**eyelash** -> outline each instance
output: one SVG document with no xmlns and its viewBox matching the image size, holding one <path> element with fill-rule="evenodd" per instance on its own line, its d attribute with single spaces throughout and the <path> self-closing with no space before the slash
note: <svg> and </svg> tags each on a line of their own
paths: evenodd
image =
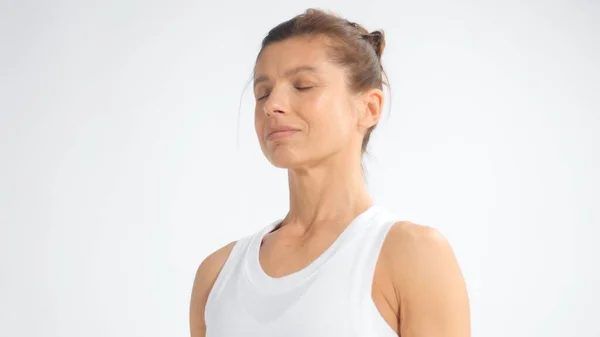
<svg viewBox="0 0 600 337">
<path fill-rule="evenodd" d="M 306 87 L 294 87 L 299 91 L 306 91 L 310 89 L 314 88 L 314 86 L 308 86 Z M 258 98 L 257 97 L 257 101 L 260 101 L 268 97 L 270 95 L 268 94 L 265 95 Z"/>
</svg>

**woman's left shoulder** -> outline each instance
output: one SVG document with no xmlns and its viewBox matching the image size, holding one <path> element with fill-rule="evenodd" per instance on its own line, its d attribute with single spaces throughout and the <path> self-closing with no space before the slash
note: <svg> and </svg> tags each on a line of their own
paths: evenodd
<svg viewBox="0 0 600 337">
<path fill-rule="evenodd" d="M 407 272 L 414 274 L 416 270 L 421 272 L 434 273 L 434 271 L 427 272 L 427 268 L 439 268 L 436 272 L 445 272 L 439 269 L 443 265 L 448 266 L 456 264 L 456 260 L 451 245 L 445 236 L 437 229 L 433 227 L 408 221 L 398 221 L 391 226 L 385 240 L 382 248 L 382 252 L 385 256 L 386 263 L 392 272 L 403 274 Z"/>
<path fill-rule="evenodd" d="M 470 336 L 470 308 L 468 295 L 464 278 L 449 242 L 437 229 L 427 226 L 406 221 L 402 221 L 392 225 L 384 242 L 381 256 L 385 262 L 385 268 L 393 287 L 397 298 L 400 315 L 400 327 L 401 335 L 436 336 Z"/>
<path fill-rule="evenodd" d="M 409 221 L 398 221 L 393 224 L 390 229 L 386 239 L 390 244 L 390 246 L 396 249 L 415 249 L 420 250 L 424 249 L 447 248 L 449 247 L 449 243 L 445 236 L 436 228 L 421 224 L 419 224 Z"/>
</svg>

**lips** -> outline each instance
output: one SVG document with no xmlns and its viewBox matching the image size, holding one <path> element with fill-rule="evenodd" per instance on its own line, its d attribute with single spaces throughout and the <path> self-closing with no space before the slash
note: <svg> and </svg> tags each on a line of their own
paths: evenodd
<svg viewBox="0 0 600 337">
<path fill-rule="evenodd" d="M 267 134 L 267 139 L 271 139 L 269 140 L 284 138 L 288 136 L 292 135 L 299 131 L 300 130 L 296 128 L 291 126 L 275 126 L 277 127 L 269 128 Z"/>
</svg>

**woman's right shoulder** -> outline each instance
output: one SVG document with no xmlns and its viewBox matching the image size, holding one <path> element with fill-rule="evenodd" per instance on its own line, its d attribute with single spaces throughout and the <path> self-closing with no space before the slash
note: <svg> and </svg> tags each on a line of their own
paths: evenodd
<svg viewBox="0 0 600 337">
<path fill-rule="evenodd" d="M 197 269 L 192 288 L 190 308 L 190 328 L 192 337 L 205 337 L 206 327 L 204 317 L 205 308 L 208 296 L 232 250 L 238 241 L 234 241 L 214 251 L 210 254 L 202 261 Z"/>
<path fill-rule="evenodd" d="M 237 254 L 236 251 L 241 252 L 250 244 L 257 232 L 250 232 L 234 241 L 232 241 L 212 252 L 207 256 L 204 259 L 200 264 L 197 271 L 197 277 L 199 274 L 203 278 L 216 278 L 232 253 Z"/>
<path fill-rule="evenodd" d="M 202 276 L 201 279 L 211 279 L 216 277 L 222 268 L 238 241 L 237 240 L 229 243 L 223 246 L 209 254 L 200 264 L 197 270 L 197 275 Z"/>
<path fill-rule="evenodd" d="M 204 258 L 198 267 L 196 273 L 195 287 L 201 289 L 210 291 L 219 274 L 225 265 L 231 254 L 239 254 L 250 244 L 256 233 L 252 232 L 217 249 Z"/>
</svg>

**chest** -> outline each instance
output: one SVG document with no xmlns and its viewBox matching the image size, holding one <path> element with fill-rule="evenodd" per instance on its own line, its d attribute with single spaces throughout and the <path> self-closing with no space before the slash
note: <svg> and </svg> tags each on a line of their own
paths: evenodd
<svg viewBox="0 0 600 337">
<path fill-rule="evenodd" d="M 329 249 L 336 239 L 335 235 L 316 237 L 305 240 L 289 240 L 273 238 L 264 242 L 259 252 L 259 261 L 264 272 L 274 278 L 284 277 L 301 271 L 312 264 Z M 379 254 L 376 259 L 377 261 L 371 279 L 367 281 L 367 288 L 371 295 L 370 300 L 373 302 L 366 305 L 374 305 L 375 315 L 379 315 L 383 322 L 397 333 L 399 329 L 399 305 L 392 279 L 383 255 Z M 342 279 L 330 281 L 334 284 L 340 285 L 351 281 Z M 325 301 L 332 294 L 331 290 L 327 293 L 321 295 L 321 302 Z M 331 300 L 337 305 L 342 305 L 343 300 Z M 353 275 L 350 270 L 344 275 Z"/>
<path fill-rule="evenodd" d="M 390 337 L 390 331 L 398 332 L 397 310 L 393 307 L 395 293 L 384 263 L 378 263 L 374 273 L 367 275 L 369 268 L 360 253 L 362 246 L 350 242 L 345 249 L 338 251 L 319 267 L 318 272 L 314 274 L 305 273 L 327 255 L 328 251 L 311 244 L 288 246 L 283 245 L 266 247 L 258 254 L 260 264 L 249 264 L 254 273 L 246 273 L 244 268 L 237 269 L 231 277 L 212 309 L 211 318 L 207 323 L 207 328 L 220 332 L 215 336 L 253 336 L 252 330 L 262 336 L 329 336 L 342 335 L 347 336 L 372 335 L 373 327 L 378 327 Z M 294 278 L 293 287 L 285 290 L 277 289 L 273 291 L 267 286 L 256 287 L 251 281 L 258 276 L 260 281 L 270 281 L 277 288 L 286 283 L 290 277 Z"/>
<path fill-rule="evenodd" d="M 258 255 L 261 269 L 269 276 L 275 278 L 281 278 L 301 271 L 313 264 L 331 248 L 337 237 L 336 234 L 324 233 L 306 238 L 295 238 L 287 237 L 282 235 L 270 234 L 266 236 L 261 244 Z"/>
<path fill-rule="evenodd" d="M 290 290 L 267 293 L 258 291 L 244 278 L 232 278 L 225 290 L 226 292 L 211 304 L 210 313 L 207 319 L 207 336 L 219 336 L 238 337 L 259 336 L 263 337 L 288 336 L 293 337 L 358 336 L 373 335 L 371 325 L 373 323 L 371 315 L 365 315 L 365 305 L 360 303 L 357 290 L 360 286 L 356 280 L 339 280 L 329 274 L 321 274 L 317 278 L 308 280 L 303 284 Z"/>
</svg>

